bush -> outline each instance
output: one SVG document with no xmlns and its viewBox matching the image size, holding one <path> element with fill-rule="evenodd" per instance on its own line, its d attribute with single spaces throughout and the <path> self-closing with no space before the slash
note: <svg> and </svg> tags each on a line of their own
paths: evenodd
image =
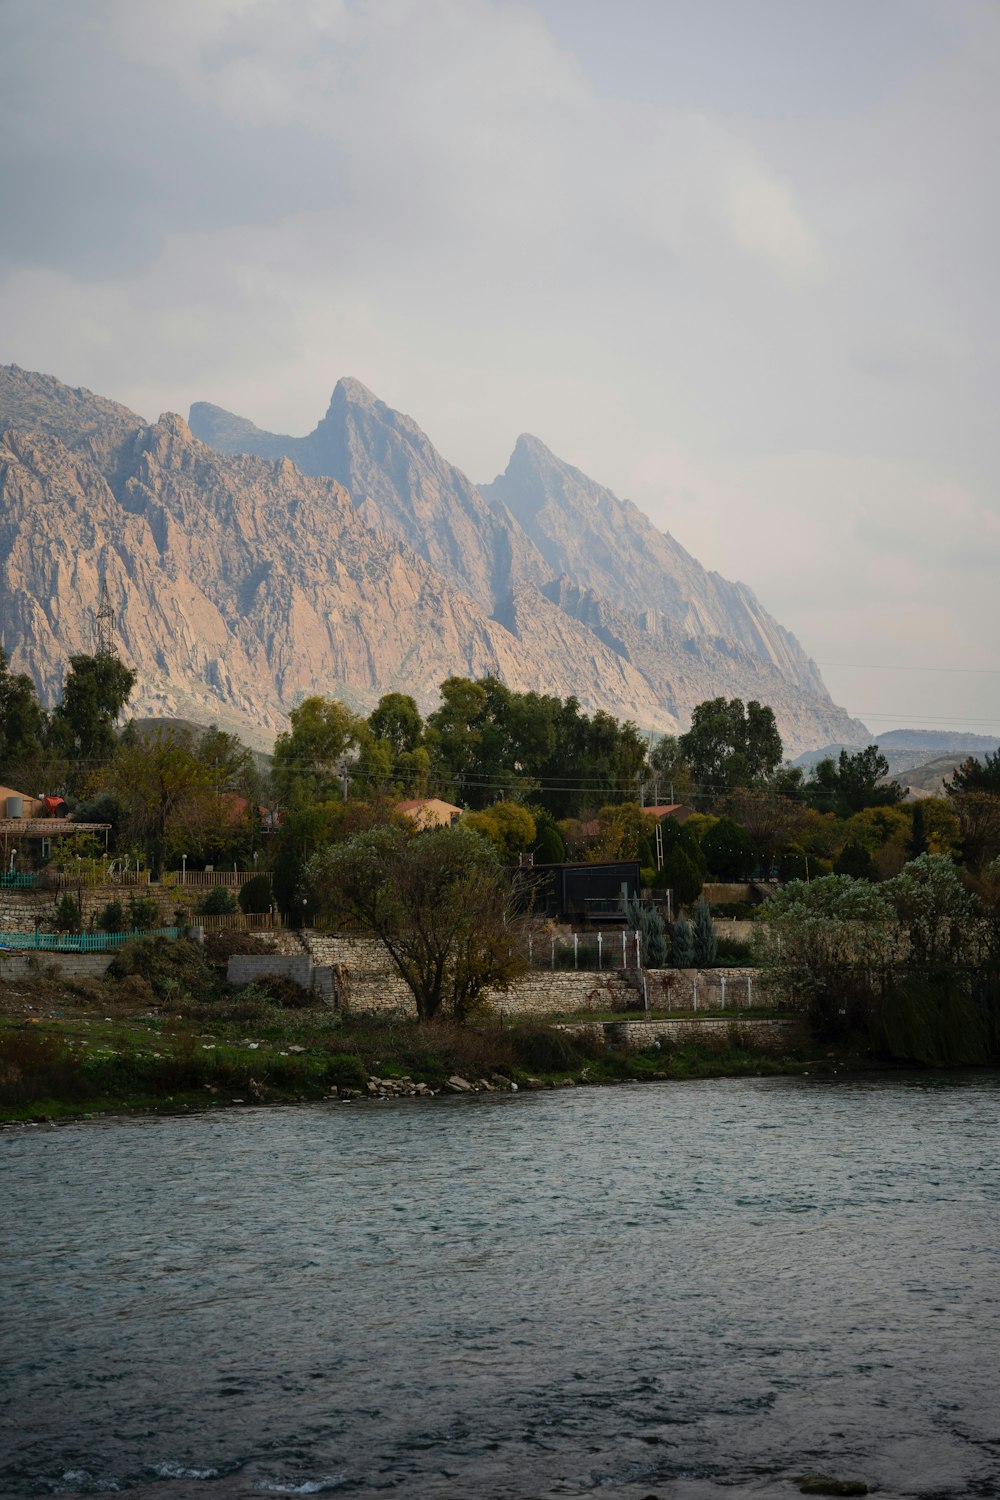
<svg viewBox="0 0 1000 1500">
<path fill-rule="evenodd" d="M 150 897 L 138 897 L 134 895 L 129 898 L 128 915 L 128 925 L 132 930 L 143 931 L 151 929 L 159 924 L 159 911 L 156 901 Z"/>
<path fill-rule="evenodd" d="M 341 1087 L 365 1088 L 368 1078 L 368 1071 L 360 1057 L 356 1054 L 334 1053 L 326 1061 L 326 1074 L 330 1081 Z"/>
<path fill-rule="evenodd" d="M 107 932 L 120 932 L 125 930 L 125 924 L 126 920 L 125 911 L 120 901 L 115 900 L 108 903 L 101 912 L 98 918 L 97 924 L 100 930 Z"/>
<path fill-rule="evenodd" d="M 697 902 L 692 934 L 695 964 L 700 967 L 710 967 L 715 964 L 717 955 L 717 940 L 708 904 L 702 899 Z"/>
<path fill-rule="evenodd" d="M 734 967 L 753 966 L 753 947 L 752 943 L 729 938 L 717 938 L 717 949 L 716 964 L 721 967 Z"/>
<path fill-rule="evenodd" d="M 272 890 L 270 877 L 262 873 L 256 875 L 240 889 L 237 903 L 244 914 L 263 914 L 269 912 L 272 906 Z"/>
<path fill-rule="evenodd" d="M 512 1035 L 514 1050 L 517 1061 L 528 1073 L 572 1071 L 579 1068 L 584 1060 L 583 1055 L 567 1034 L 553 1030 L 528 1028 L 515 1031 Z"/>
<path fill-rule="evenodd" d="M 219 886 L 211 888 L 201 905 L 200 910 L 203 915 L 224 915 L 233 914 L 238 910 L 236 899 L 231 891 L 224 887 Z"/>
<path fill-rule="evenodd" d="M 56 927 L 59 932 L 78 933 L 82 930 L 82 915 L 80 907 L 76 899 L 68 893 L 64 893 L 60 898 L 56 906 L 55 919 Z"/>
</svg>

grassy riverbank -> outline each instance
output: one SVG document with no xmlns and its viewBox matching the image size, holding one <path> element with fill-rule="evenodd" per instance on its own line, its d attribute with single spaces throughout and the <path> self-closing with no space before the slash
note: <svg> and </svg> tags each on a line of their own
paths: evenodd
<svg viewBox="0 0 1000 1500">
<path fill-rule="evenodd" d="M 724 1076 L 757 1076 L 856 1065 L 863 1060 L 815 1054 L 804 1034 L 797 1042 L 784 1037 L 773 1049 L 748 1044 L 737 1021 L 698 1044 L 665 1045 L 636 1052 L 608 1049 L 601 1040 L 530 1022 L 500 1027 L 493 1019 L 466 1025 L 341 1017 L 322 1005 L 302 1005 L 303 993 L 279 980 L 235 990 L 225 984 L 221 964 L 207 963 L 199 950 L 183 943 L 173 945 L 143 944 L 122 954 L 105 980 L 69 983 L 44 970 L 18 983 L 0 983 L 0 1122 L 150 1110 L 175 1111 L 369 1094 L 370 1079 L 404 1080 L 439 1093 L 453 1076 L 502 1088 L 504 1078 L 524 1088 Z"/>
</svg>

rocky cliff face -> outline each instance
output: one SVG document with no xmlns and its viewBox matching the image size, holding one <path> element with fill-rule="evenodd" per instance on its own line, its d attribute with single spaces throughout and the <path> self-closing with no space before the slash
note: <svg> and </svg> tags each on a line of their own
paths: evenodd
<svg viewBox="0 0 1000 1500">
<path fill-rule="evenodd" d="M 334 390 L 327 413 L 309 436 L 296 438 L 262 432 L 250 422 L 202 402 L 193 405 L 189 416 L 192 433 L 221 452 L 289 457 L 305 475 L 333 477 L 348 490 L 363 521 L 398 538 L 491 613 L 517 584 L 544 582 L 550 572 L 535 547 L 502 505 L 489 505 L 467 477 L 444 459 L 413 420 L 392 410 L 355 379 L 341 379 Z"/>
<path fill-rule="evenodd" d="M 218 722 L 263 747 L 286 722 L 286 711 L 308 693 L 330 693 L 364 709 L 393 688 L 413 693 L 427 710 L 446 675 L 494 673 L 515 688 L 575 695 L 589 712 L 599 707 L 662 731 L 682 727 L 694 703 L 721 692 L 772 702 L 789 749 L 862 735 L 864 728 L 755 647 L 731 634 L 689 634 L 666 613 L 638 615 L 582 580 L 554 576 L 541 551 L 495 495 L 488 501 L 436 452 L 415 424 L 391 411 L 354 382 L 340 382 L 326 417 L 309 439 L 275 438 L 215 409 L 197 408 L 199 428 L 222 445 L 263 451 L 225 454 L 197 439 L 180 417 L 167 416 L 151 426 L 125 408 L 12 367 L 0 373 L 0 631 L 16 669 L 30 671 L 50 702 L 58 693 L 68 655 L 93 649 L 94 610 L 103 580 L 117 614 L 122 656 L 140 670 L 134 712 Z"/>
<path fill-rule="evenodd" d="M 481 492 L 513 515 L 538 548 L 554 575 L 564 575 L 641 623 L 650 636 L 664 641 L 731 642 L 743 648 L 748 658 L 770 668 L 812 696 L 828 697 L 819 672 L 794 637 L 767 614 L 747 585 L 730 582 L 705 568 L 667 533 L 661 533 L 633 503 L 621 499 L 551 453 L 536 437 L 521 435 L 505 472 Z"/>
</svg>

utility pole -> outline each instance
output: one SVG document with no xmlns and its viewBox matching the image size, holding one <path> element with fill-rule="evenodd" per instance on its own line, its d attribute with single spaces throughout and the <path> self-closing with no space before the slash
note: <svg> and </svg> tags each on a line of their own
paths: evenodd
<svg viewBox="0 0 1000 1500">
<path fill-rule="evenodd" d="M 116 615 L 111 605 L 105 580 L 102 580 L 97 613 L 95 619 L 95 655 L 100 658 L 112 657 L 116 655 L 115 644 L 115 633 Z"/>
</svg>

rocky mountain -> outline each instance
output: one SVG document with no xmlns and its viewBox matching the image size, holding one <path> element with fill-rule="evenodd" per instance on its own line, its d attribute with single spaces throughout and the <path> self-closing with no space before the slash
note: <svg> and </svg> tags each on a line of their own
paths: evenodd
<svg viewBox="0 0 1000 1500">
<path fill-rule="evenodd" d="M 543 559 L 503 506 L 490 506 L 467 477 L 444 459 L 413 420 L 392 410 L 355 379 L 339 380 L 325 416 L 308 436 L 297 438 L 268 433 L 220 408 L 202 402 L 191 406 L 189 421 L 194 435 L 223 453 L 289 457 L 305 475 L 332 477 L 347 489 L 362 520 L 397 537 L 491 612 L 505 601 L 516 584 L 542 583 L 550 575 Z"/>
<path fill-rule="evenodd" d="M 494 673 L 515 688 L 575 695 L 589 712 L 599 707 L 658 731 L 682 728 L 693 704 L 718 692 L 771 702 L 789 749 L 865 733 L 796 665 L 791 636 L 787 662 L 765 652 L 752 630 L 712 633 L 722 622 L 721 603 L 698 635 L 618 603 L 585 582 L 558 575 L 500 497 L 485 497 L 436 451 L 418 427 L 350 380 L 339 383 L 325 419 L 308 439 L 276 438 L 214 408 L 197 407 L 197 426 L 221 447 L 259 448 L 259 453 L 225 453 L 199 440 L 180 417 L 167 415 L 151 426 L 126 408 L 10 366 L 0 379 L 0 633 L 17 669 L 31 672 L 49 702 L 58 694 L 67 656 L 92 649 L 94 614 L 102 581 L 115 608 L 122 655 L 140 671 L 133 713 L 217 722 L 265 748 L 302 696 L 323 691 L 363 708 L 393 688 L 414 693 L 426 711 L 446 675 Z M 707 602 L 736 588 L 719 580 L 702 588 Z"/>
<path fill-rule="evenodd" d="M 537 437 L 520 436 L 504 474 L 481 489 L 485 497 L 512 514 L 538 548 L 554 575 L 563 575 L 631 617 L 651 637 L 667 644 L 682 640 L 726 642 L 742 647 L 750 658 L 769 665 L 809 694 L 827 696 L 819 671 L 795 639 L 766 612 L 746 584 L 733 583 L 706 569 L 667 533 L 660 532 L 643 512 L 555 456 Z"/>
</svg>

